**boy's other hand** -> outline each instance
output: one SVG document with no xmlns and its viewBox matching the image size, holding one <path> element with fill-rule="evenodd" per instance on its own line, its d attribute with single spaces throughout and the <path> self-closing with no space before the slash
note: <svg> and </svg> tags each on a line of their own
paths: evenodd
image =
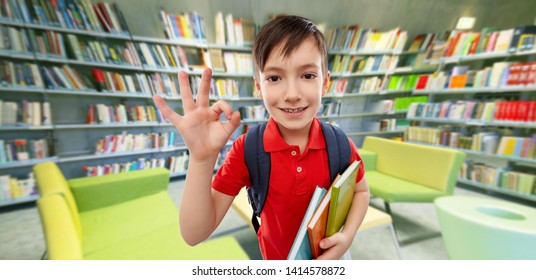
<svg viewBox="0 0 536 280">
<path fill-rule="evenodd" d="M 177 128 L 190 152 L 190 157 L 197 160 L 215 159 L 220 151 L 240 124 L 240 113 L 236 111 L 234 112 L 229 104 L 221 100 L 209 107 L 209 93 L 212 75 L 212 71 L 207 68 L 203 73 L 195 102 L 190 87 L 188 76 L 186 72 L 179 72 L 178 76 L 179 80 L 181 96 L 184 109 L 184 115 L 180 115 L 172 110 L 160 96 L 154 96 L 153 99 L 163 116 L 172 123 Z M 229 122 L 225 122 L 219 121 L 222 113 Z"/>
<path fill-rule="evenodd" d="M 322 239 L 319 244 L 320 248 L 325 250 L 316 260 L 337 260 L 341 258 L 351 245 L 352 239 L 347 237 L 344 233 L 338 232 L 331 236 L 326 238 Z"/>
</svg>

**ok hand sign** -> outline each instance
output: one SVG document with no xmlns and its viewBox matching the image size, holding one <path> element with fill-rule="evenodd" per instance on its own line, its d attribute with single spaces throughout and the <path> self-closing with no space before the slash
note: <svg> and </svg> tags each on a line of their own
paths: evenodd
<svg viewBox="0 0 536 280">
<path fill-rule="evenodd" d="M 203 72 L 196 100 L 194 101 L 190 87 L 188 76 L 185 72 L 179 72 L 178 76 L 184 111 L 184 115 L 180 115 L 173 111 L 160 96 L 154 96 L 153 100 L 165 118 L 172 122 L 178 130 L 190 152 L 190 157 L 197 160 L 215 159 L 220 151 L 240 124 L 240 113 L 236 111 L 234 112 L 229 104 L 221 100 L 209 107 L 209 91 L 211 82 L 212 72 L 208 67 Z M 220 121 L 220 114 L 224 114 L 228 122 L 224 122 Z"/>
</svg>

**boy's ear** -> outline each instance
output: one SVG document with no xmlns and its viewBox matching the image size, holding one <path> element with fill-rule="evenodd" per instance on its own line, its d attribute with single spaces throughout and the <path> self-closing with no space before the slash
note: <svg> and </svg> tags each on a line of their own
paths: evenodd
<svg viewBox="0 0 536 280">
<path fill-rule="evenodd" d="M 261 100 L 263 99 L 262 93 L 261 89 L 260 84 L 257 78 L 257 75 L 254 75 L 254 81 L 255 87 L 258 93 Z"/>
<path fill-rule="evenodd" d="M 327 92 L 329 84 L 330 78 L 330 73 L 331 72 L 327 71 L 325 77 L 324 75 L 323 85 L 322 96 L 324 96 Z"/>
</svg>

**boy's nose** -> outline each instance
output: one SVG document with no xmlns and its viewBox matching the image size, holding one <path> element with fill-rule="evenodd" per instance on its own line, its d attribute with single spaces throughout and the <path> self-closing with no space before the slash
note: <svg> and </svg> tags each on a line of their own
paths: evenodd
<svg viewBox="0 0 536 280">
<path fill-rule="evenodd" d="M 285 100 L 290 101 L 297 100 L 301 99 L 302 96 L 298 86 L 297 84 L 293 82 L 289 82 L 288 85 L 287 89 L 285 93 Z"/>
</svg>

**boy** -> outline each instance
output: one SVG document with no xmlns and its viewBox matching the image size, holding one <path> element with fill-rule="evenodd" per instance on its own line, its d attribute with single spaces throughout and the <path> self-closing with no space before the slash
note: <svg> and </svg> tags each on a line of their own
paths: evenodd
<svg viewBox="0 0 536 280">
<path fill-rule="evenodd" d="M 263 258 L 268 259 L 286 259 L 316 185 L 330 187 L 330 179 L 326 146 L 319 121 L 315 116 L 328 86 L 330 75 L 327 69 L 327 53 L 323 36 L 313 23 L 305 18 L 294 16 L 286 16 L 275 19 L 263 27 L 254 42 L 253 53 L 255 67 L 254 84 L 271 117 L 263 137 L 264 147 L 271 157 L 270 186 L 261 215 L 261 225 L 257 234 Z M 188 244 L 195 245 L 205 240 L 217 227 L 242 187 L 251 185 L 244 159 L 244 135 L 240 136 L 234 143 L 224 163 L 212 180 L 213 171 L 218 154 L 240 123 L 240 115 L 225 102 L 220 100 L 210 107 L 208 95 L 211 78 L 211 69 L 204 70 L 196 102 L 194 102 L 186 73 L 178 73 L 184 108 L 184 116 L 179 115 L 171 110 L 160 97 L 155 96 L 154 101 L 164 116 L 174 124 L 181 134 L 190 152 L 190 158 L 180 212 L 181 233 Z M 320 246 L 326 251 L 317 259 L 339 259 L 348 249 L 366 212 L 369 202 L 368 185 L 364 177 L 364 169 L 361 163 L 357 178 L 353 202 L 343 230 L 321 241 Z M 350 141 L 352 152 L 350 162 L 360 159 L 354 144 Z M 220 122 L 221 113 L 227 118 L 228 122 Z"/>
</svg>

